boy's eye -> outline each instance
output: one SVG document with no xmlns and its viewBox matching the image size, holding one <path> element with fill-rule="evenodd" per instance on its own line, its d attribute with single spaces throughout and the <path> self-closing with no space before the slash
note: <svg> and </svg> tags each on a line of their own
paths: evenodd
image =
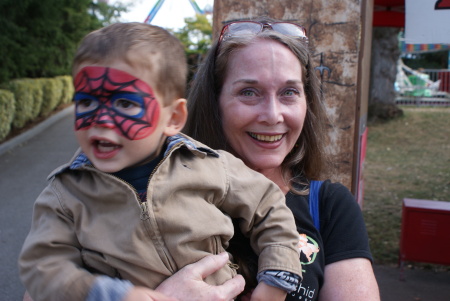
<svg viewBox="0 0 450 301">
<path fill-rule="evenodd" d="M 96 110 L 99 106 L 99 101 L 95 98 L 89 95 L 82 93 L 76 93 L 74 97 L 75 104 L 76 110 L 76 114 L 83 114 L 91 112 Z"/>
<path fill-rule="evenodd" d="M 126 99 L 117 99 L 115 102 L 115 106 L 118 108 L 128 109 L 132 109 L 137 106 L 138 106 L 137 104 L 133 102 Z"/>
<path fill-rule="evenodd" d="M 141 98 L 135 94 L 130 94 L 128 95 L 118 95 L 112 99 L 112 106 L 115 111 L 123 115 L 130 117 L 135 117 L 137 118 L 141 117 L 144 112 L 144 107 L 142 98 Z"/>
</svg>

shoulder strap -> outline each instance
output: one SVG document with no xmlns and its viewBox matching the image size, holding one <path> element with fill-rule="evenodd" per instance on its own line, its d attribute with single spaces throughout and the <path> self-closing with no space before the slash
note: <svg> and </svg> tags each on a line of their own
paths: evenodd
<svg viewBox="0 0 450 301">
<path fill-rule="evenodd" d="M 312 217 L 315 226 L 319 231 L 320 229 L 320 223 L 319 216 L 320 218 L 319 209 L 319 193 L 321 185 L 324 181 L 316 181 L 312 180 L 310 181 L 309 202 L 309 208 L 310 214 Z"/>
</svg>

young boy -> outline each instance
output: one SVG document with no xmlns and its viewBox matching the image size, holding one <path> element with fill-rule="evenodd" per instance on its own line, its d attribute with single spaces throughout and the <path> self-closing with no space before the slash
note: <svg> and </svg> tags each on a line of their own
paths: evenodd
<svg viewBox="0 0 450 301">
<path fill-rule="evenodd" d="M 301 276 L 301 270 L 297 245 L 298 237 L 292 214 L 284 204 L 285 198 L 277 186 L 260 174 L 246 167 L 242 162 L 226 152 L 214 150 L 179 133 L 187 118 L 186 101 L 184 97 L 187 68 L 183 47 L 178 40 L 162 28 L 140 23 L 117 23 L 93 32 L 84 38 L 74 58 L 73 70 L 75 91 L 75 134 L 81 148 L 69 163 L 55 170 L 50 177 L 50 183 L 38 198 L 35 204 L 32 228 L 24 244 L 19 261 L 21 278 L 34 300 L 138 300 L 145 297 L 145 290 L 155 288 L 179 269 L 208 255 L 223 252 L 233 234 L 231 217 L 240 219 L 240 230 L 250 237 L 253 248 L 259 256 L 258 276 L 263 280 L 256 289 L 266 291 L 268 300 L 284 300 L 287 291 L 294 290 Z M 210 284 L 221 284 L 237 273 L 231 264 L 205 279 Z"/>
</svg>

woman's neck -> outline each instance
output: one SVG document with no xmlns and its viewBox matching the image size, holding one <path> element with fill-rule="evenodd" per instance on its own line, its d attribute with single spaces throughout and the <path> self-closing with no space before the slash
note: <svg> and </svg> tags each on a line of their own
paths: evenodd
<svg viewBox="0 0 450 301">
<path fill-rule="evenodd" d="M 282 174 L 281 167 L 278 167 L 280 168 L 265 170 L 256 170 L 271 180 L 276 184 L 277 184 L 284 194 L 287 194 L 290 189 L 284 178 Z"/>
</svg>

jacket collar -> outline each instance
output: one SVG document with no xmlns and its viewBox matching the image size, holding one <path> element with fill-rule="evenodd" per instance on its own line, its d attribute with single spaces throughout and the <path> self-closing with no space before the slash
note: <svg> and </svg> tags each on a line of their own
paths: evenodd
<svg viewBox="0 0 450 301">
<path fill-rule="evenodd" d="M 165 151 L 164 156 L 165 157 L 169 155 L 178 149 L 183 148 L 188 150 L 197 157 L 204 158 L 209 155 L 215 157 L 219 157 L 218 153 L 212 149 L 196 141 L 189 137 L 181 133 L 167 138 L 166 143 L 167 146 Z M 74 170 L 82 169 L 88 166 L 92 166 L 92 164 L 86 155 L 79 149 L 75 154 L 70 163 L 64 165 L 56 169 L 52 172 L 48 178 L 52 177 L 67 170 L 67 169 Z"/>
</svg>

